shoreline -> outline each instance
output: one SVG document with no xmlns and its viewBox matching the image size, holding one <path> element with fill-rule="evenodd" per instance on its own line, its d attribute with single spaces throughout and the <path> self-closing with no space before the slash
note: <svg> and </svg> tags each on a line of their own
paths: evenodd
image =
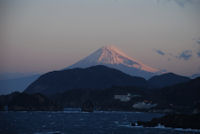
<svg viewBox="0 0 200 134">
<path fill-rule="evenodd" d="M 39 111 L 40 110 L 36 111 L 38 110 L 29 111 L 17 110 L 13 111 L 15 110 L 4 111 L 0 111 L 0 113 L 7 112 L 41 112 L 56 113 L 131 113 L 129 114 L 134 113 L 138 114 L 143 113 L 156 114 L 160 114 L 164 116 L 165 115 L 167 114 L 165 113 L 160 112 L 156 112 L 140 111 L 125 111 L 115 110 L 117 111 L 113 110 L 112 111 L 110 110 L 104 110 L 106 111 L 100 110 L 95 110 L 92 112 L 87 112 L 81 111 L 81 109 L 79 110 L 67 110 L 49 111 L 51 110 L 47 111 L 49 110 Z"/>
<path fill-rule="evenodd" d="M 122 126 L 132 128 L 147 128 L 160 129 L 173 130 L 178 131 L 191 132 L 200 132 L 200 129 L 196 129 L 186 128 L 187 129 L 182 128 L 178 128 L 166 127 L 162 125 L 160 125 L 153 127 L 149 127 L 137 126 L 127 125 L 129 126 L 125 125 L 119 125 Z"/>
<path fill-rule="evenodd" d="M 62 113 L 71 114 L 69 113 L 76 114 L 76 113 L 83 114 L 99 114 L 103 113 L 108 114 L 117 113 L 115 114 L 120 113 L 132 114 L 130 113 L 139 114 L 144 114 L 142 113 L 151 114 L 156 114 L 158 113 L 144 112 L 135 112 L 119 111 L 101 111 L 87 112 L 75 111 L 71 110 L 73 111 L 69 111 L 65 110 L 67 111 L 0 111 L 0 113 L 8 113 L 12 112 L 23 113 L 30 113 L 28 112 L 33 113 L 31 112 L 38 113 Z M 124 125 L 117 124 L 122 127 L 135 128 L 144 128 L 157 129 L 161 129 L 172 130 L 176 131 L 191 132 L 198 132 L 199 134 L 200 130 L 200 129 L 183 128 L 176 128 L 170 127 L 166 127 L 163 125 L 158 124 L 157 126 L 153 127 L 145 127 L 141 125 L 138 125 L 138 124 L 134 126 L 131 125 L 131 121 L 130 124 Z M 161 112 L 161 117 L 162 117 L 166 114 L 162 114 Z"/>
</svg>

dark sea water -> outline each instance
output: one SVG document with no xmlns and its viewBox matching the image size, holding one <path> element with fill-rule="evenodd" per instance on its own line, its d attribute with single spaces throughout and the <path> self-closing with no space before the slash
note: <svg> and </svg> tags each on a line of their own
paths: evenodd
<svg viewBox="0 0 200 134">
<path fill-rule="evenodd" d="M 133 122 L 137 120 L 149 120 L 154 117 L 158 117 L 162 116 L 161 114 L 149 113 L 124 112 L 105 112 L 97 111 L 93 113 L 86 113 L 74 110 L 69 110 L 62 112 L 0 112 L 0 134 L 195 134 L 200 133 L 200 131 L 185 130 L 177 129 L 164 128 L 160 127 L 154 128 L 132 127 L 130 126 L 130 122 Z"/>
</svg>

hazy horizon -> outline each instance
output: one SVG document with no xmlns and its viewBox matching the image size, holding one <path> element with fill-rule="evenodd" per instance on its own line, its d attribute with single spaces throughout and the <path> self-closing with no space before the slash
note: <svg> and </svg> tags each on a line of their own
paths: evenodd
<svg viewBox="0 0 200 134">
<path fill-rule="evenodd" d="M 0 34 L 2 35 L 0 50 L 0 74 L 5 73 L 22 73 L 26 74 L 39 73 L 44 73 L 50 71 L 62 69 L 73 64 L 83 58 L 105 45 L 115 45 L 128 55 L 152 67 L 187 76 L 200 72 L 200 0 L 133 0 L 87 0 L 83 1 L 79 0 L 59 0 L 55 1 L 51 0 L 11 0 L 8 2 L 1 2 L 2 7 L 0 16 L 1 20 L 0 26 L 2 30 Z"/>
</svg>

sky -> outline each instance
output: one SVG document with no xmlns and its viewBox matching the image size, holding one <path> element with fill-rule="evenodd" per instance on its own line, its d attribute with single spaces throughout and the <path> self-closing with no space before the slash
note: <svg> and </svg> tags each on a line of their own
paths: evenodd
<svg viewBox="0 0 200 134">
<path fill-rule="evenodd" d="M 0 27 L 0 73 L 44 73 L 50 71 L 62 69 L 76 62 L 85 57 L 99 48 L 106 45 L 115 45 L 130 56 L 152 67 L 183 75 L 191 75 L 200 72 L 200 0 L 6 0 L 1 0 Z"/>
</svg>

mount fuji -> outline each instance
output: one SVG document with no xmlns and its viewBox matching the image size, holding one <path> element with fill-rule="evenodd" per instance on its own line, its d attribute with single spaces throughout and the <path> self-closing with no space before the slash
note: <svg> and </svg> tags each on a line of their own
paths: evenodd
<svg viewBox="0 0 200 134">
<path fill-rule="evenodd" d="M 144 64 L 141 62 L 129 56 L 116 47 L 112 45 L 108 45 L 110 46 L 105 46 L 97 50 L 88 56 L 79 61 L 72 65 L 64 69 L 81 68 L 86 68 L 91 66 L 100 65 L 104 65 L 113 68 L 117 69 L 123 72 L 133 76 L 138 76 L 143 77 L 147 79 L 155 75 L 160 73 L 160 70 L 156 69 Z"/>
</svg>

